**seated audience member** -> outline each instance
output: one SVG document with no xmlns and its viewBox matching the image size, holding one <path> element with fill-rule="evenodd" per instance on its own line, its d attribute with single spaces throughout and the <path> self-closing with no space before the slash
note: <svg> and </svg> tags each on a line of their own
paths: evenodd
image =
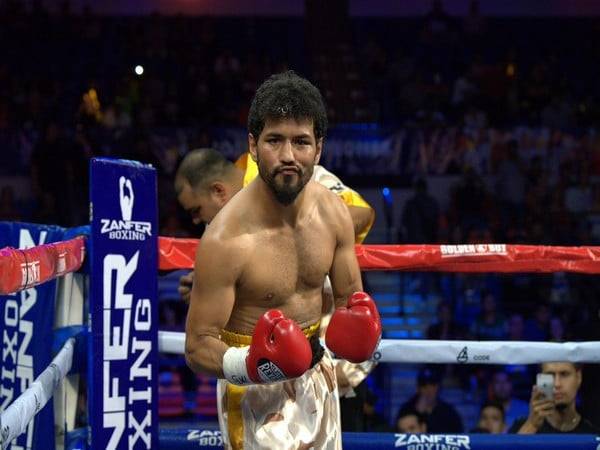
<svg viewBox="0 0 600 450">
<path fill-rule="evenodd" d="M 377 412 L 375 407 L 378 399 L 374 392 L 367 388 L 366 393 L 366 397 L 363 404 L 364 420 L 365 425 L 363 430 L 366 432 L 393 432 L 392 428 L 386 420 Z"/>
<path fill-rule="evenodd" d="M 340 413 L 341 417 L 342 431 L 347 432 L 365 432 L 365 417 L 363 405 L 365 401 L 368 389 L 365 380 L 353 389 L 354 391 L 354 395 L 345 399 L 340 402 Z"/>
<path fill-rule="evenodd" d="M 427 330 L 427 339 L 438 340 L 459 340 L 465 338 L 466 333 L 462 326 L 457 323 L 454 319 L 454 312 L 450 303 L 442 300 L 438 303 L 437 310 L 437 322 L 430 325 Z M 459 378 L 461 383 L 465 390 L 469 388 L 469 383 L 471 371 L 469 366 L 463 365 L 450 364 L 437 366 L 441 373 L 445 373 L 451 376 L 455 375 Z"/>
<path fill-rule="evenodd" d="M 576 404 L 576 399 L 582 380 L 581 365 L 568 362 L 552 362 L 542 364 L 541 373 L 552 374 L 554 381 L 553 398 L 546 398 L 543 392 L 534 386 L 532 390 L 528 416 L 518 420 L 512 425 L 510 432 L 522 434 L 562 433 L 595 434 L 600 433 L 600 429 L 597 428 L 577 411 Z"/>
<path fill-rule="evenodd" d="M 417 380 L 417 393 L 407 402 L 401 406 L 398 416 L 402 416 L 406 410 L 413 410 L 424 416 L 428 433 L 459 433 L 463 432 L 463 424 L 461 418 L 453 406 L 444 401 L 439 398 L 439 392 L 441 379 L 438 372 L 430 368 L 425 368 L 419 372 Z"/>
<path fill-rule="evenodd" d="M 378 399 L 375 393 L 370 390 L 365 380 L 354 388 L 354 395 L 340 402 L 340 407 L 342 426 L 343 432 L 392 432 L 390 425 L 376 410 L 376 404 Z"/>
<path fill-rule="evenodd" d="M 532 341 L 544 341 L 548 340 L 549 334 L 549 326 L 551 315 L 550 309 L 548 305 L 542 303 L 537 305 L 533 317 L 527 320 L 525 326 L 525 340 Z"/>
<path fill-rule="evenodd" d="M 482 295 L 482 303 L 481 312 L 479 316 L 471 326 L 470 333 L 474 339 L 481 340 L 501 340 L 506 339 L 507 333 L 507 327 L 505 318 L 498 312 L 497 307 L 496 299 L 491 292 L 484 292 Z"/>
<path fill-rule="evenodd" d="M 504 433 L 506 431 L 506 427 L 504 409 L 500 402 L 488 401 L 482 405 L 479 416 L 477 427 L 473 432 L 496 434 Z"/>
<path fill-rule="evenodd" d="M 423 415 L 419 414 L 416 410 L 406 409 L 400 411 L 397 417 L 396 422 L 396 431 L 402 433 L 409 433 L 414 434 L 427 432 L 427 425 Z"/>
<path fill-rule="evenodd" d="M 560 317 L 553 317 L 550 319 L 549 330 L 549 342 L 565 342 L 565 336 L 566 332 L 564 324 Z"/>
<path fill-rule="evenodd" d="M 505 370 L 497 370 L 492 376 L 491 382 L 488 388 L 488 394 L 489 400 L 497 402 L 501 404 L 503 408 L 504 418 L 506 425 L 510 427 L 515 420 L 528 414 L 529 406 L 527 402 L 514 397 L 513 392 L 513 384 L 510 376 Z"/>
<path fill-rule="evenodd" d="M 438 304 L 437 311 L 437 315 L 438 321 L 435 323 L 430 325 L 427 330 L 427 339 L 446 340 L 459 340 L 464 338 L 464 330 L 453 320 L 453 312 L 451 306 L 448 302 L 442 301 Z"/>
<path fill-rule="evenodd" d="M 514 341 L 520 341 L 524 340 L 524 326 L 525 322 L 523 317 L 520 313 L 515 313 L 510 316 L 507 324 L 508 332 L 508 339 Z"/>
<path fill-rule="evenodd" d="M 505 371 L 510 378 L 513 388 L 513 395 L 526 397 L 529 393 L 532 376 L 536 368 L 527 364 L 514 364 L 509 366 L 505 367 Z M 508 340 L 515 341 L 521 341 L 525 340 L 524 334 L 525 326 L 525 320 L 522 314 L 518 313 L 514 313 L 510 315 L 507 323 L 508 333 Z M 523 410 L 516 416 L 513 407 L 507 414 L 507 424 L 509 427 L 514 419 L 521 415 L 526 414 Z M 519 400 L 523 405 L 524 410 L 528 408 L 528 404 Z"/>
</svg>

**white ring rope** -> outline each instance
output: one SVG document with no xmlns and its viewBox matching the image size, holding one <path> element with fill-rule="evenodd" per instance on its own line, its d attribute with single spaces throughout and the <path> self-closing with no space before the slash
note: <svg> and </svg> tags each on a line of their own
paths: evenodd
<svg viewBox="0 0 600 450">
<path fill-rule="evenodd" d="M 373 358 L 379 361 L 391 363 L 431 363 L 502 364 L 534 364 L 553 361 L 584 362 L 600 362 L 600 341 L 558 343 L 519 341 L 456 341 L 434 340 L 395 340 L 383 339 L 380 344 Z M 159 331 L 159 351 L 177 354 L 184 354 L 185 334 L 176 332 Z"/>
<path fill-rule="evenodd" d="M 10 404 L 4 412 L 0 414 L 0 449 L 6 448 L 11 441 L 25 431 L 28 425 L 34 417 L 46 404 L 53 394 L 58 385 L 70 370 L 72 365 L 75 339 L 69 338 L 55 357 L 51 363 L 21 395 Z"/>
<path fill-rule="evenodd" d="M 577 363 L 586 362 L 600 362 L 600 341 L 555 343 L 545 342 L 517 341 L 455 341 L 433 340 L 382 340 L 378 349 L 380 357 L 376 355 L 375 359 L 384 362 L 407 363 L 450 363 L 511 365 L 518 364 L 535 364 L 554 361 L 561 361 Z"/>
</svg>

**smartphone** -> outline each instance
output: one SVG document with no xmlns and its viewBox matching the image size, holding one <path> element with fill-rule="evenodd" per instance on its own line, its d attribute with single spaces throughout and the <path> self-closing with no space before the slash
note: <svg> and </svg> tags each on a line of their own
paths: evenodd
<svg viewBox="0 0 600 450">
<path fill-rule="evenodd" d="M 550 374 L 539 373 L 537 374 L 536 383 L 537 389 L 542 392 L 547 399 L 552 400 L 553 398 L 554 380 L 554 376 Z"/>
</svg>

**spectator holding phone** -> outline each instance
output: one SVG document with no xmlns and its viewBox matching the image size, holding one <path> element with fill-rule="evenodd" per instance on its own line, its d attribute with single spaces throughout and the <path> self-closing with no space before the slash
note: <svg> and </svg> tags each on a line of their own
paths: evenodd
<svg viewBox="0 0 600 450">
<path fill-rule="evenodd" d="M 576 397 L 582 381 L 581 365 L 567 362 L 542 363 L 541 372 L 538 376 L 537 383 L 533 388 L 529 406 L 529 417 L 516 420 L 509 432 L 522 434 L 561 433 L 598 434 L 600 430 L 595 427 L 576 410 Z"/>
</svg>

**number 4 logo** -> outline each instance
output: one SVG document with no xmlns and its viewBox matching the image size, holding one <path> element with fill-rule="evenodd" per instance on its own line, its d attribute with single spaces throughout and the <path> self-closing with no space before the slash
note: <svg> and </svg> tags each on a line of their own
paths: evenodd
<svg viewBox="0 0 600 450">
<path fill-rule="evenodd" d="M 468 357 L 468 349 L 466 345 L 459 353 L 456 359 L 458 363 L 467 363 L 469 358 Z"/>
</svg>

